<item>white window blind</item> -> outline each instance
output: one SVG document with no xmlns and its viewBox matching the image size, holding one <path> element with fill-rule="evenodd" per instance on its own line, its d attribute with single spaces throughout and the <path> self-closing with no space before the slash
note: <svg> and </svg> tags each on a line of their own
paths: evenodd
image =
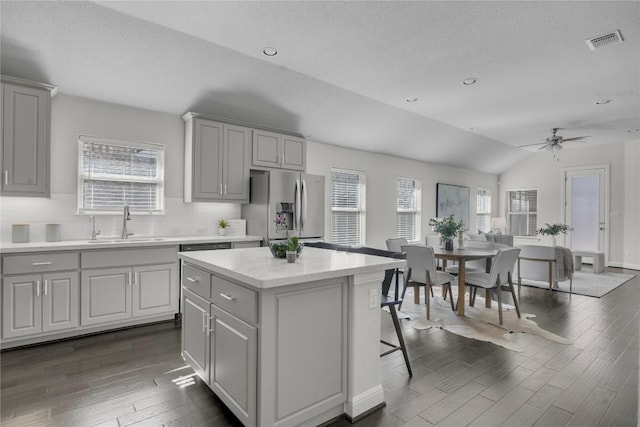
<svg viewBox="0 0 640 427">
<path fill-rule="evenodd" d="M 512 234 L 515 236 L 535 236 L 537 227 L 537 190 L 511 190 L 507 192 L 507 224 L 508 234 Z"/>
<path fill-rule="evenodd" d="M 398 177 L 396 182 L 397 202 L 397 238 L 405 238 L 410 241 L 420 241 L 420 216 L 421 194 L 420 182 L 415 179 Z"/>
<path fill-rule="evenodd" d="M 491 193 L 490 189 L 478 187 L 477 191 L 476 223 L 478 231 L 487 233 L 491 231 Z"/>
<path fill-rule="evenodd" d="M 79 146 L 78 212 L 83 213 L 120 212 L 125 204 L 129 206 L 131 212 L 162 213 L 164 209 L 164 149 L 162 145 L 122 141 L 117 141 L 81 136 Z"/>
<path fill-rule="evenodd" d="M 356 245 L 360 245 L 364 244 L 365 199 L 365 176 L 359 172 L 333 169 L 332 172 L 332 207 L 331 230 L 331 242 L 339 244 Z"/>
</svg>

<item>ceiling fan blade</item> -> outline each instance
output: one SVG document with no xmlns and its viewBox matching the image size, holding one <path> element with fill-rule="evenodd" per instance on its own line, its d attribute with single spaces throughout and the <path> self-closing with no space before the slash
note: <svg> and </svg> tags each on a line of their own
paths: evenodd
<svg viewBox="0 0 640 427">
<path fill-rule="evenodd" d="M 572 141 L 579 141 L 585 138 L 591 137 L 589 136 L 580 136 L 578 137 L 565 138 L 561 141 L 563 142 Z"/>
<path fill-rule="evenodd" d="M 554 144 L 550 143 L 548 143 L 538 149 L 541 150 L 551 150 L 553 148 Z"/>
<path fill-rule="evenodd" d="M 545 145 L 548 143 L 546 142 L 540 142 L 542 143 L 538 143 L 522 145 L 518 146 L 518 148 L 523 148 L 533 146 L 541 145 Z"/>
</svg>

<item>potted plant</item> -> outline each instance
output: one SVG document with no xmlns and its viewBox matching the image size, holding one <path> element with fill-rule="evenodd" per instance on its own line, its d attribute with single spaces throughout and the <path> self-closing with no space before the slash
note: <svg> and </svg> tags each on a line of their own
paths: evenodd
<svg viewBox="0 0 640 427">
<path fill-rule="evenodd" d="M 224 219 L 220 219 L 217 223 L 218 227 L 219 235 L 226 235 L 228 226 L 229 226 L 229 222 Z"/>
<path fill-rule="evenodd" d="M 429 220 L 429 224 L 432 228 L 432 230 L 440 234 L 442 239 L 445 243 L 445 250 L 453 250 L 453 239 L 458 233 L 462 233 L 462 230 L 464 230 L 464 221 L 456 222 L 454 219 L 452 214 L 447 217 L 443 218 L 432 218 Z"/>
<path fill-rule="evenodd" d="M 535 231 L 537 234 L 548 235 L 552 236 L 552 242 L 554 247 L 556 244 L 556 238 L 560 233 L 565 234 L 575 229 L 566 224 L 558 223 L 553 224 L 545 223 L 545 226 Z"/>
<path fill-rule="evenodd" d="M 299 255 L 299 251 L 300 247 L 298 236 L 294 236 L 287 239 L 287 244 L 286 257 L 288 263 L 294 263 Z"/>
</svg>

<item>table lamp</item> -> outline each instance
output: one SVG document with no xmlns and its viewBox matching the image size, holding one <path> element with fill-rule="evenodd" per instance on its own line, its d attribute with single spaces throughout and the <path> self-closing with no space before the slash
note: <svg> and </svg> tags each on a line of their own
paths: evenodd
<svg viewBox="0 0 640 427">
<path fill-rule="evenodd" d="M 506 220 L 505 218 L 501 218 L 497 217 L 499 218 L 492 218 L 491 221 L 491 227 L 493 231 L 495 229 L 497 234 L 503 234 L 504 229 L 506 229 L 507 223 L 506 225 Z"/>
</svg>

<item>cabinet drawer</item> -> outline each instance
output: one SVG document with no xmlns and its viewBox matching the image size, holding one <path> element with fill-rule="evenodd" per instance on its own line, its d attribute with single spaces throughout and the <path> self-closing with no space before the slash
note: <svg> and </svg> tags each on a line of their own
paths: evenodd
<svg viewBox="0 0 640 427">
<path fill-rule="evenodd" d="M 203 297 L 211 301 L 211 274 L 188 264 L 183 264 L 182 269 L 182 286 Z"/>
<path fill-rule="evenodd" d="M 52 253 L 40 254 L 18 255 L 11 255 L 3 257 L 3 274 L 16 274 L 33 273 L 54 271 L 71 270 L 78 269 L 79 265 L 79 260 L 78 253 Z"/>
<path fill-rule="evenodd" d="M 254 291 L 241 286 L 219 277 L 212 275 L 211 278 L 212 300 L 215 305 L 235 315 L 251 322 L 257 322 L 257 293 Z"/>
<path fill-rule="evenodd" d="M 166 263 L 177 262 L 177 246 L 170 247 L 150 248 L 122 249 L 112 250 L 100 250 L 81 252 L 81 262 L 82 268 L 93 268 L 118 267 L 128 265 L 162 264 Z"/>
</svg>

